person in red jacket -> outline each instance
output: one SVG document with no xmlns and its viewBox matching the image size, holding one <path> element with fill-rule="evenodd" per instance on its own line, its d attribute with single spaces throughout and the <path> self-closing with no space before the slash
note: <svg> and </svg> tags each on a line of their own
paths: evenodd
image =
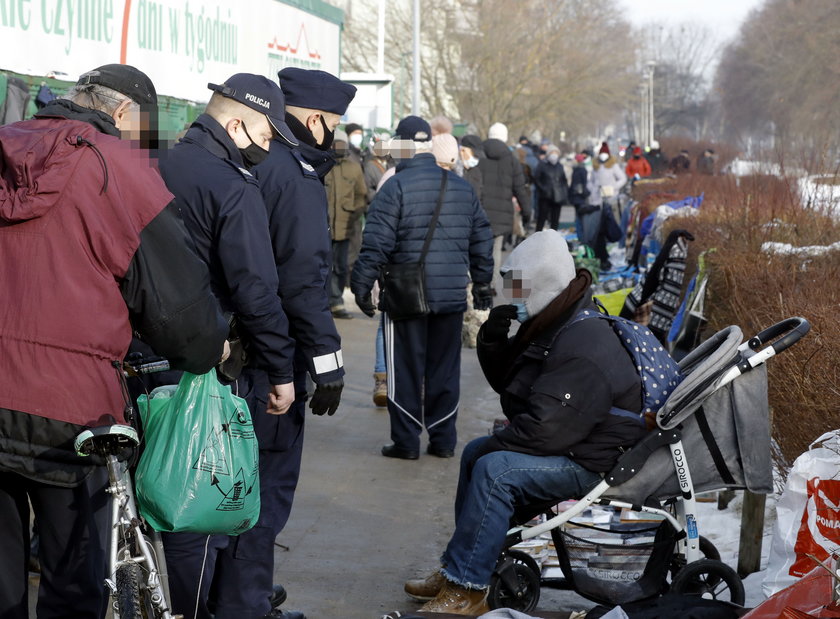
<svg viewBox="0 0 840 619">
<path fill-rule="evenodd" d="M 156 105 L 155 87 L 146 75 L 129 65 L 106 65 L 84 74 L 66 96 L 45 106 L 33 119 L 0 127 L 0 261 L 4 271 L 0 287 L 0 485 L 0 618 L 28 618 L 28 577 L 30 503 L 39 527 L 41 576 L 37 607 L 39 618 L 98 619 L 104 615 L 108 500 L 106 468 L 76 455 L 73 438 L 84 428 L 125 422 L 121 364 L 135 331 L 158 353 L 170 359 L 172 367 L 200 374 L 209 371 L 222 357 L 229 328 L 210 290 L 208 269 L 194 252 L 176 205 L 148 155 L 137 144 Z"/>
<path fill-rule="evenodd" d="M 625 170 L 627 177 L 632 179 L 636 177 L 643 178 L 647 177 L 651 175 L 651 167 L 647 159 L 642 156 L 642 149 L 638 146 L 634 146 L 632 153 L 632 157 L 626 165 Z"/>
</svg>

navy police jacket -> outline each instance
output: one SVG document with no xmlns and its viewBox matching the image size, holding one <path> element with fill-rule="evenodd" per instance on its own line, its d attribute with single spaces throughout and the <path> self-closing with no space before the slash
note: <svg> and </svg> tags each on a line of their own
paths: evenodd
<svg viewBox="0 0 840 619">
<path fill-rule="evenodd" d="M 288 334 L 288 322 L 277 292 L 277 278 L 268 230 L 268 220 L 257 180 L 244 167 L 239 151 L 218 121 L 203 113 L 191 126 L 183 138 L 161 157 L 160 170 L 169 190 L 175 195 L 199 256 L 209 265 L 212 289 L 225 310 L 235 312 L 251 358 L 249 365 L 267 370 L 271 384 L 286 384 L 293 380 L 292 354 L 294 345 Z"/>
<path fill-rule="evenodd" d="M 431 153 L 421 153 L 398 165 L 396 174 L 383 185 L 370 205 L 363 236 L 362 247 L 351 276 L 351 288 L 356 295 L 369 293 L 383 264 L 419 262 L 427 231 L 432 219 L 440 190 L 442 173 L 449 175 L 441 211 L 425 262 L 427 300 L 433 313 L 463 312 L 467 309 L 466 290 L 469 273 L 474 283 L 489 283 L 492 278 L 493 263 L 492 254 L 493 239 L 489 221 L 470 184 L 455 174 L 439 167 Z"/>
<path fill-rule="evenodd" d="M 254 168 L 268 213 L 269 226 L 279 284 L 279 293 L 290 323 L 290 334 L 298 345 L 295 354 L 296 372 L 306 368 L 316 385 L 339 380 L 344 374 L 341 341 L 330 311 L 327 289 L 331 270 L 331 239 L 328 221 L 328 204 L 323 178 L 335 163 L 332 155 L 301 142 L 298 146 L 293 147 L 277 137 L 273 142 L 266 160 Z"/>
</svg>

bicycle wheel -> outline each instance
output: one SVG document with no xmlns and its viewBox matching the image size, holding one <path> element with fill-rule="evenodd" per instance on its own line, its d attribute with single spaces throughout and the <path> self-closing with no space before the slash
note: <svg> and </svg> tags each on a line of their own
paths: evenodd
<svg viewBox="0 0 840 619">
<path fill-rule="evenodd" d="M 147 615 L 144 610 L 141 594 L 141 588 L 143 581 L 142 571 L 140 565 L 133 561 L 123 562 L 117 569 L 116 576 L 116 611 L 120 619 L 146 619 Z"/>
</svg>

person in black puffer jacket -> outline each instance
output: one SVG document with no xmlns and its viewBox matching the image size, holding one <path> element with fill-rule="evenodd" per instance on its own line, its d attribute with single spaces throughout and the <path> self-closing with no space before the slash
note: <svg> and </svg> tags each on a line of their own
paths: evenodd
<svg viewBox="0 0 840 619">
<path fill-rule="evenodd" d="M 498 269 L 501 262 L 503 239 L 512 232 L 514 212 L 512 202 L 514 196 L 521 207 L 523 225 L 527 224 L 532 215 L 530 192 L 520 163 L 507 146 L 507 129 L 502 123 L 496 123 L 491 128 L 488 139 L 483 144 L 485 158 L 480 161 L 479 168 L 483 177 L 482 194 L 482 203 L 492 228 L 494 239 L 493 255 L 494 265 L 493 287 L 497 293 L 501 292 L 501 283 L 498 273 Z"/>
<path fill-rule="evenodd" d="M 510 424 L 491 435 L 474 439 L 463 449 L 455 506 L 455 531 L 442 557 L 441 571 L 423 580 L 407 582 L 405 589 L 411 596 L 437 596 L 420 611 L 479 615 L 487 610 L 485 594 L 516 506 L 582 497 L 602 480 L 601 474 L 612 469 L 621 453 L 636 444 L 646 433 L 642 410 L 641 377 L 609 322 L 596 317 L 574 321 L 581 313 L 598 312 L 592 301 L 591 276 L 586 270 L 576 271 L 564 237 L 554 230 L 535 233 L 514 249 L 503 267 L 505 294 L 512 304 L 494 307 L 478 335 L 478 357 L 489 384 L 500 394 L 501 406 Z M 522 323 L 514 338 L 507 338 L 512 319 Z"/>
<path fill-rule="evenodd" d="M 537 232 L 541 231 L 547 219 L 551 229 L 557 230 L 559 225 L 560 211 L 563 205 L 568 203 L 569 186 L 563 165 L 560 161 L 560 151 L 558 146 L 550 145 L 547 150 L 547 158 L 538 164 L 534 176 L 539 198 L 539 205 L 536 228 Z"/>
</svg>

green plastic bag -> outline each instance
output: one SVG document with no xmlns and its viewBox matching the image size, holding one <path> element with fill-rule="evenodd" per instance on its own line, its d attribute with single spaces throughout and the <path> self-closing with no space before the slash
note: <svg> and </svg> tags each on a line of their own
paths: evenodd
<svg viewBox="0 0 840 619">
<path fill-rule="evenodd" d="M 584 268 L 588 270 L 592 276 L 592 280 L 593 284 L 598 282 L 600 271 L 600 260 L 594 256 L 594 251 L 588 246 L 584 245 L 580 245 L 577 250 L 573 255 L 574 264 L 576 269 Z"/>
<path fill-rule="evenodd" d="M 236 536 L 253 527 L 258 518 L 260 509 L 258 463 L 258 445 L 250 413 L 245 400 L 232 394 L 230 387 L 218 383 L 215 370 L 203 375 L 184 373 L 177 388 L 157 390 L 149 397 L 144 395 L 137 399 L 144 428 L 145 448 L 135 474 L 136 496 L 140 513 L 155 530 L 168 532 L 221 533 Z"/>
</svg>

